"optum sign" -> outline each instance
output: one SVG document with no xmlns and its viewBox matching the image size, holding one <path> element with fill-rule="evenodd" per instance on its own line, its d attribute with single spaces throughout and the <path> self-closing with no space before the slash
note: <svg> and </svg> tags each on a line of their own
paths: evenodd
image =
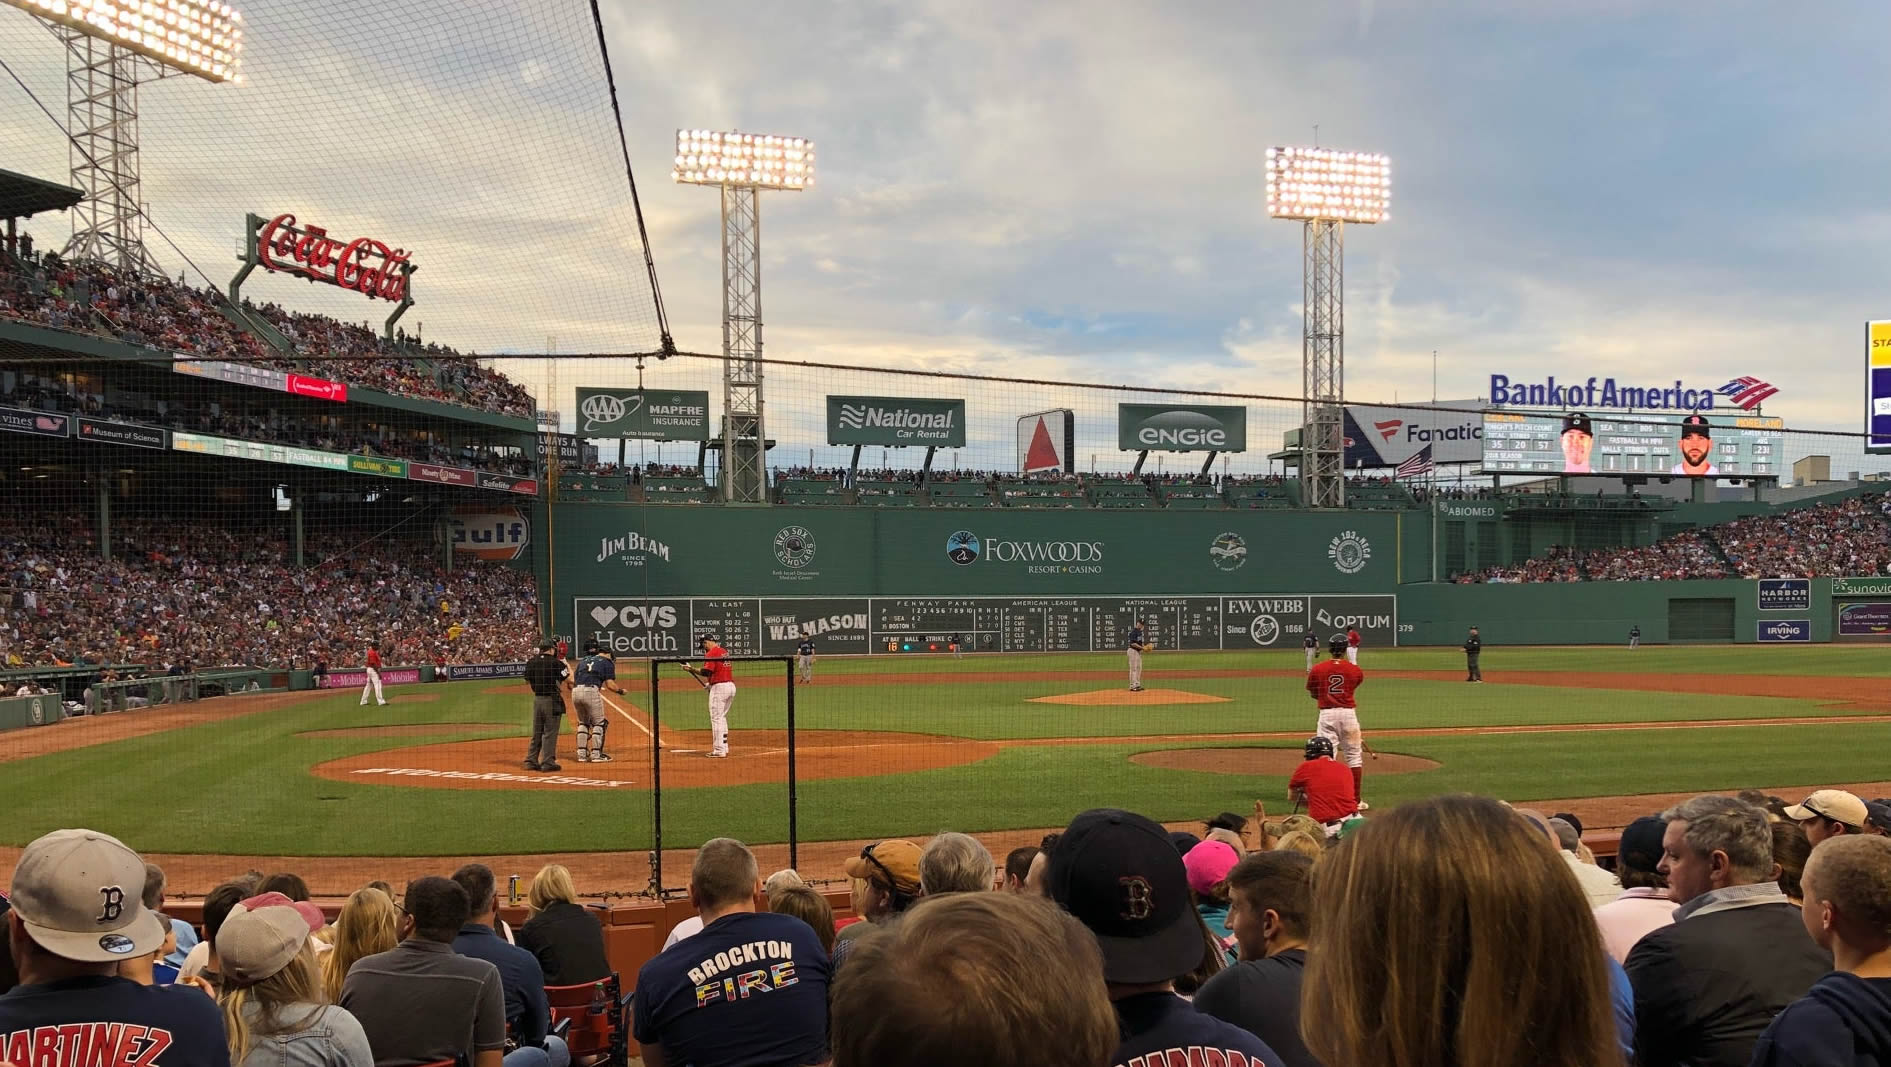
<svg viewBox="0 0 1891 1067">
<path fill-rule="evenodd" d="M 1119 404 L 1119 449 L 1134 451 L 1207 451 L 1240 452 L 1246 448 L 1246 408 L 1236 406 L 1138 404 Z"/>
</svg>

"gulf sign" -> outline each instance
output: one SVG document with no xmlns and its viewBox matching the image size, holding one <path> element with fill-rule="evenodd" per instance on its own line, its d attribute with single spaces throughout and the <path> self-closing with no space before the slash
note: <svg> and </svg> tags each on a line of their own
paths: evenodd
<svg viewBox="0 0 1891 1067">
<path fill-rule="evenodd" d="M 468 553 L 480 559 L 501 561 L 517 559 L 530 542 L 530 524 L 523 512 L 514 508 L 498 508 L 486 510 L 457 513 L 447 521 L 454 551 Z"/>
</svg>

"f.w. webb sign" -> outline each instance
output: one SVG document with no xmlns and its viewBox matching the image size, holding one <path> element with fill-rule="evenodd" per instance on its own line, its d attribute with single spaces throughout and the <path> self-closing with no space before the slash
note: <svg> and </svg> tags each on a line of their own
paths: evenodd
<svg viewBox="0 0 1891 1067">
<path fill-rule="evenodd" d="M 829 395 L 827 399 L 827 442 L 831 445 L 854 445 L 963 447 L 965 443 L 965 401 L 956 399 Z"/>
</svg>

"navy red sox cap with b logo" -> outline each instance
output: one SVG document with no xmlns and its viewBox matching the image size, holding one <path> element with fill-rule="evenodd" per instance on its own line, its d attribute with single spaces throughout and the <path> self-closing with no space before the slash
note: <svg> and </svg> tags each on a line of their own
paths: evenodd
<svg viewBox="0 0 1891 1067">
<path fill-rule="evenodd" d="M 26 846 L 13 874 L 10 900 L 31 939 L 52 955 L 81 962 L 113 962 L 156 950 L 164 941 L 165 929 L 142 905 L 145 871 L 142 857 L 116 838 L 90 830 L 70 829 L 49 832 Z"/>
<path fill-rule="evenodd" d="M 1187 973 L 1202 963 L 1203 941 L 1194 912 L 1183 859 L 1162 827 L 1144 816 L 1116 809 L 1094 809 L 1075 816 L 1052 850 L 1048 873 L 1049 896 L 1093 932 L 1102 950 L 1106 981 L 1122 984 L 1159 983 Z"/>
</svg>

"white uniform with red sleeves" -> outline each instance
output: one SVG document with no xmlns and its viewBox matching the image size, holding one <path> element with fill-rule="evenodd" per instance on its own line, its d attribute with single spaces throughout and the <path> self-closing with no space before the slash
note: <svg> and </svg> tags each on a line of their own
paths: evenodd
<svg viewBox="0 0 1891 1067">
<path fill-rule="evenodd" d="M 728 651 L 718 645 L 706 653 L 703 669 L 707 672 L 708 688 L 708 705 L 711 724 L 712 742 L 710 756 L 723 757 L 728 755 L 728 713 L 736 693 L 731 666 L 727 661 Z"/>
<path fill-rule="evenodd" d="M 365 675 L 366 679 L 360 698 L 360 706 L 367 706 L 370 691 L 379 705 L 386 705 L 387 702 L 383 694 L 380 672 L 382 661 L 377 649 L 369 648 L 366 654 Z"/>
</svg>

